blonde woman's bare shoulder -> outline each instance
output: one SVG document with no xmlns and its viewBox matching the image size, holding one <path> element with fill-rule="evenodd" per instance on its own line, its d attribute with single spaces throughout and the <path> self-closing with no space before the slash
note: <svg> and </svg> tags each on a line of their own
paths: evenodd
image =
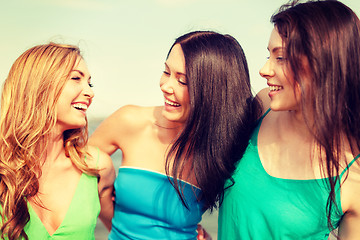
<svg viewBox="0 0 360 240">
<path fill-rule="evenodd" d="M 97 169 L 97 152 L 96 154 L 94 150 L 92 146 L 90 150 L 89 149 L 88 145 L 87 147 L 86 145 L 85 152 L 85 159 L 86 165 L 90 168 Z"/>
<path fill-rule="evenodd" d="M 88 145 L 86 150 L 87 150 L 88 155 L 87 156 L 87 163 L 89 167 L 98 169 L 99 170 L 100 180 L 99 184 L 101 185 L 101 189 L 112 185 L 114 181 L 115 177 L 115 172 L 113 163 L 111 158 L 109 155 L 102 151 L 97 147 L 92 146 Z"/>
<path fill-rule="evenodd" d="M 100 152 L 99 148 L 95 147 L 96 146 L 87 145 L 86 150 L 86 162 L 89 167 L 99 169 L 99 158 Z"/>
</svg>

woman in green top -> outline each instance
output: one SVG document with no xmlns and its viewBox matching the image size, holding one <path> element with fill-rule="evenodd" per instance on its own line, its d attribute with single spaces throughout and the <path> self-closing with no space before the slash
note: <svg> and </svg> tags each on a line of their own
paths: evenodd
<svg viewBox="0 0 360 240">
<path fill-rule="evenodd" d="M 360 239 L 360 169 L 359 165 L 360 137 L 360 21 L 352 10 L 339 1 L 311 1 L 304 3 L 293 3 L 283 7 L 272 18 L 274 26 L 268 45 L 269 57 L 259 74 L 267 80 L 269 88 L 259 94 L 263 102 L 264 114 L 255 130 L 245 153 L 238 163 L 237 168 L 233 176 L 235 184 L 226 191 L 219 215 L 219 239 L 239 239 L 244 240 L 275 239 L 313 240 L 328 239 L 330 231 L 339 226 L 339 235 L 341 239 Z"/>
<path fill-rule="evenodd" d="M 3 87 L 1 103 L 0 136 L 0 171 L 1 239 L 70 239 L 83 240 L 94 239 L 94 230 L 101 206 L 100 217 L 109 229 L 111 225 L 112 209 L 111 195 L 114 176 L 114 169 L 110 158 L 96 149 L 86 147 L 87 139 L 87 124 L 86 111 L 91 103 L 94 94 L 91 88 L 90 75 L 78 48 L 74 46 L 50 43 L 33 47 L 25 52 L 16 60 L 11 69 Z"/>
</svg>

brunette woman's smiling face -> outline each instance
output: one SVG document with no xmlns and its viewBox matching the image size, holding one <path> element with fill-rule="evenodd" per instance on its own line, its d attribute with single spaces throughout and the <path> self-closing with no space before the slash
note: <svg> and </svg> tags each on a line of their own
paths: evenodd
<svg viewBox="0 0 360 240">
<path fill-rule="evenodd" d="M 270 90 L 269 95 L 271 99 L 270 106 L 272 110 L 277 111 L 295 110 L 299 110 L 301 95 L 300 88 L 293 78 L 291 73 L 288 69 L 288 65 L 285 54 L 285 50 L 282 39 L 275 27 L 270 36 L 268 45 L 269 57 L 264 66 L 259 71 L 260 75 L 266 79 Z"/>
<path fill-rule="evenodd" d="M 185 123 L 189 115 L 190 107 L 189 93 L 188 91 L 184 55 L 180 44 L 175 44 L 172 49 L 165 63 L 165 69 L 162 75 L 160 82 L 160 88 L 163 93 L 165 102 L 162 114 L 167 120 L 178 123 L 183 124 Z"/>
</svg>

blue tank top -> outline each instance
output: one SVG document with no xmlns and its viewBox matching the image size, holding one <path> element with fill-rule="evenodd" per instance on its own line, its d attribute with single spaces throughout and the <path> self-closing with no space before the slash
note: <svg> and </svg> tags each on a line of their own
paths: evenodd
<svg viewBox="0 0 360 240">
<path fill-rule="evenodd" d="M 264 169 L 259 157 L 257 143 L 259 130 L 262 118 L 250 139 L 248 146 L 233 175 L 235 181 L 234 185 L 226 190 L 223 204 L 220 208 L 218 222 L 219 226 L 218 239 L 221 240 L 239 239 L 244 240 L 276 239 L 287 240 L 316 240 L 327 240 L 330 232 L 328 227 L 327 218 L 327 210 L 326 205 L 329 194 L 329 184 L 327 178 L 321 179 L 299 180 L 277 178 L 269 175 Z M 333 206 L 332 217 L 332 223 L 334 227 L 337 227 L 343 214 L 341 207 L 339 182 L 336 183 L 336 203 L 338 207 Z M 349 165 L 349 166 L 360 156 L 357 156 Z M 345 173 L 348 167 L 341 174 L 341 176 Z"/>
<path fill-rule="evenodd" d="M 169 181 L 166 175 L 148 170 L 128 167 L 120 167 L 117 177 L 114 184 L 115 190 L 115 201 L 114 216 L 112 222 L 112 228 L 109 236 L 109 240 L 128 239 L 148 240 L 189 239 L 195 240 L 197 236 L 197 225 L 201 220 L 204 210 L 204 206 L 203 202 L 197 200 L 201 193 L 200 189 L 190 184 L 183 181 L 179 181 L 184 188 L 183 192 L 189 209 L 183 205 L 176 191 Z"/>
</svg>

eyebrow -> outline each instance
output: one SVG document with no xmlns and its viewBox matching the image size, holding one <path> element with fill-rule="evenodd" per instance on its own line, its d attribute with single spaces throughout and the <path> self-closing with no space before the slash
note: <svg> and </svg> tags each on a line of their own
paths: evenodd
<svg viewBox="0 0 360 240">
<path fill-rule="evenodd" d="M 176 74 L 185 76 L 186 78 L 186 74 L 181 72 L 176 72 Z M 165 61 L 165 65 L 169 70 L 170 68 L 166 62 Z"/>
<path fill-rule="evenodd" d="M 275 53 L 281 50 L 284 50 L 284 47 L 280 46 L 282 47 L 276 47 L 272 49 L 272 52 Z M 267 50 L 270 51 L 269 47 L 267 47 Z"/>
</svg>

